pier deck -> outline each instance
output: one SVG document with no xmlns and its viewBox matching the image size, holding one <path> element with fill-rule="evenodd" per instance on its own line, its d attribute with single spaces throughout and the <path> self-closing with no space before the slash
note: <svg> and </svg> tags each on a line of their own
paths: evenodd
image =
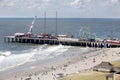
<svg viewBox="0 0 120 80">
<path fill-rule="evenodd" d="M 103 47 L 108 48 L 120 47 L 120 44 L 111 43 L 96 41 L 97 42 L 85 41 L 81 41 L 77 39 L 69 38 L 62 38 L 54 39 L 42 38 L 28 37 L 21 37 L 9 36 L 5 36 L 4 38 L 4 42 L 11 42 L 26 43 L 41 44 L 57 45 L 61 44 L 64 45 L 75 46 L 88 47 L 92 47 L 105 48 Z"/>
</svg>

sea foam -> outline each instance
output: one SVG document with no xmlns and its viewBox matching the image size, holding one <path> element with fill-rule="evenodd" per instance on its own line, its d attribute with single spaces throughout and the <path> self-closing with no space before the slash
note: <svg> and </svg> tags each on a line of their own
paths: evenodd
<svg viewBox="0 0 120 80">
<path fill-rule="evenodd" d="M 67 46 L 60 45 L 56 45 L 58 46 L 47 46 L 43 48 L 37 49 L 39 50 L 35 52 L 35 54 L 31 60 L 32 61 L 41 60 L 45 60 L 50 58 L 54 58 L 55 56 L 59 56 L 59 55 L 64 53 L 64 52 L 68 50 L 69 46 L 65 47 Z"/>
<path fill-rule="evenodd" d="M 18 66 L 18 65 L 21 65 L 27 62 L 28 62 L 31 57 L 35 54 L 32 50 L 30 52 L 27 53 L 22 53 L 22 54 L 11 54 L 12 53 L 7 51 L 7 52 L 1 52 L 1 56 L 0 56 L 0 70 L 4 70 L 12 67 Z M 11 54 L 11 55 L 10 55 Z"/>
</svg>

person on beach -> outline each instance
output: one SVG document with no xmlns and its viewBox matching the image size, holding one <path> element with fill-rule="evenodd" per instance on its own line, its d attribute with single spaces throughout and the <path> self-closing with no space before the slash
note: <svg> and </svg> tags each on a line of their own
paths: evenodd
<svg viewBox="0 0 120 80">
<path fill-rule="evenodd" d="M 40 80 L 39 76 L 38 79 L 39 80 Z"/>
<path fill-rule="evenodd" d="M 54 75 L 52 72 L 52 77 Z"/>
<path fill-rule="evenodd" d="M 93 63 L 95 63 L 95 57 L 93 60 Z"/>
<path fill-rule="evenodd" d="M 14 77 L 17 78 L 17 76 Z"/>
</svg>

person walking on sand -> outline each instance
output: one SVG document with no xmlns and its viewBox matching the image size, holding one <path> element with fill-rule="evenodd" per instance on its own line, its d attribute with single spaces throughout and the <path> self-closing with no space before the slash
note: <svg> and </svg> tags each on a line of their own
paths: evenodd
<svg viewBox="0 0 120 80">
<path fill-rule="evenodd" d="M 95 63 L 95 57 L 93 60 L 93 63 Z"/>
<path fill-rule="evenodd" d="M 40 80 L 39 76 L 38 79 L 39 80 Z"/>
</svg>

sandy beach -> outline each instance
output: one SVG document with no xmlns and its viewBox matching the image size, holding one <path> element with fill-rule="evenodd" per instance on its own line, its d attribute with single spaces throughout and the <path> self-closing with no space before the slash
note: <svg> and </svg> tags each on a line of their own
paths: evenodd
<svg viewBox="0 0 120 80">
<path fill-rule="evenodd" d="M 62 60 L 54 61 L 49 61 L 50 63 L 46 65 L 47 64 L 41 65 L 36 64 L 32 65 L 32 64 L 28 66 L 27 64 L 27 68 L 24 69 L 25 66 L 26 68 L 26 65 L 17 67 L 17 68 L 10 69 L 2 72 L 0 72 L 0 80 L 59 80 L 60 77 L 73 75 L 74 74 L 81 73 L 83 71 L 91 69 L 92 67 L 102 62 L 103 61 L 111 62 L 113 61 L 120 60 L 120 49 L 118 48 L 105 48 L 101 49 L 96 49 L 96 50 L 91 52 L 88 54 L 86 53 L 81 59 L 80 56 L 76 56 L 72 55 L 68 57 L 65 55 L 62 56 L 64 57 L 60 59 Z"/>
</svg>

